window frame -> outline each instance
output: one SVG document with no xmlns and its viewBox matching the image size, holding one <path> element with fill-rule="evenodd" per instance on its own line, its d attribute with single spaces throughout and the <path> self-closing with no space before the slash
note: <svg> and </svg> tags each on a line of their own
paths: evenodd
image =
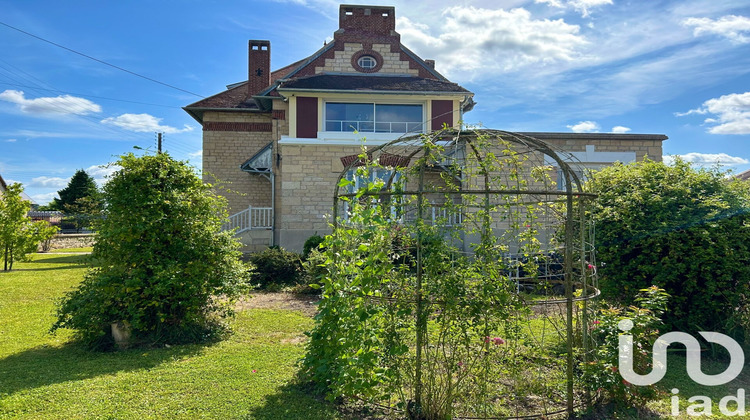
<svg viewBox="0 0 750 420">
<path fill-rule="evenodd" d="M 370 71 L 376 68 L 378 64 L 378 62 L 376 58 L 370 55 L 362 55 L 357 59 L 357 63 L 360 68 Z M 363 65 L 363 61 L 364 61 L 366 60 L 372 65 Z"/>
</svg>

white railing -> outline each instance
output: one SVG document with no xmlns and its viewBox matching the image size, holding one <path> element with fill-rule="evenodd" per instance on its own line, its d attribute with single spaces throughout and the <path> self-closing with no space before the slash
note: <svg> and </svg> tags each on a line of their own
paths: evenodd
<svg viewBox="0 0 750 420">
<path fill-rule="evenodd" d="M 460 226 L 463 222 L 463 214 L 459 212 L 454 208 L 436 204 L 431 204 L 428 209 L 425 209 L 425 216 L 426 222 L 435 225 L 439 225 L 445 227 L 453 227 Z M 395 217 L 400 210 L 399 223 L 411 223 L 415 221 L 417 213 L 416 206 L 412 205 L 400 208 L 396 205 L 391 205 L 391 215 Z M 348 219 L 349 211 L 349 203 L 344 201 L 340 215 L 342 215 L 344 220 Z"/>
<path fill-rule="evenodd" d="M 455 213 L 455 208 L 452 212 L 450 209 L 437 205 L 431 205 L 431 217 L 432 225 L 439 221 L 442 226 L 450 227 L 455 226 L 460 226 L 462 223 L 462 214 L 458 213 Z"/>
<path fill-rule="evenodd" d="M 236 229 L 236 233 L 241 233 L 248 230 L 255 229 L 271 229 L 273 226 L 273 208 L 267 207 L 255 207 L 249 206 L 248 208 L 230 216 L 228 223 L 224 224 L 224 229 L 229 230 Z"/>
<path fill-rule="evenodd" d="M 379 122 L 369 121 L 347 120 L 326 120 L 326 131 L 345 132 L 351 132 L 356 131 L 361 133 L 366 132 L 389 133 L 420 133 L 423 129 L 423 122 Z"/>
</svg>

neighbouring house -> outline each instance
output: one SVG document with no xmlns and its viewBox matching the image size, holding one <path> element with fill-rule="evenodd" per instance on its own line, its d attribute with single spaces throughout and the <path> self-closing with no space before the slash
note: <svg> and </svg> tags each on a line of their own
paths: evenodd
<svg viewBox="0 0 750 420">
<path fill-rule="evenodd" d="M 747 170 L 733 176 L 736 178 L 744 181 L 750 180 L 750 170 Z"/>
<path fill-rule="evenodd" d="M 45 221 L 52 225 L 56 226 L 60 226 L 64 214 L 60 211 L 46 211 L 30 210 L 27 215 L 29 217 L 34 221 Z"/>
<path fill-rule="evenodd" d="M 437 71 L 433 60 L 422 59 L 400 42 L 400 36 L 395 30 L 395 7 L 340 5 L 339 28 L 333 33 L 333 40 L 312 55 L 271 72 L 271 43 L 266 40 L 249 40 L 248 80 L 227 86 L 226 90 L 183 108 L 203 126 L 203 169 L 205 182 L 218 183 L 229 204 L 232 227 L 236 227 L 248 251 L 274 245 L 299 251 L 309 235 L 328 233 L 333 193 L 337 178 L 348 162 L 360 153 L 365 137 L 367 146 L 379 145 L 410 133 L 428 132 L 447 126 L 456 128 L 475 104 L 473 93 L 448 80 Z M 661 160 L 663 135 L 588 133 L 534 133 L 527 134 L 559 146 L 570 152 L 588 168 L 596 169 L 617 161 L 630 162 L 647 156 Z"/>
<path fill-rule="evenodd" d="M 21 194 L 21 198 L 26 201 L 28 201 L 31 205 L 32 209 L 39 207 L 39 204 L 35 202 L 32 198 L 22 191 Z M 5 180 L 0 175 L 0 196 L 2 196 L 5 191 L 6 191 L 8 186 Z"/>
</svg>

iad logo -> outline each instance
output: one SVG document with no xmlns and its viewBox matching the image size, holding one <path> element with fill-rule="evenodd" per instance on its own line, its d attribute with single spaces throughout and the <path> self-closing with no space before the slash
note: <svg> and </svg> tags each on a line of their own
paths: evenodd
<svg viewBox="0 0 750 420">
<path fill-rule="evenodd" d="M 723 385 L 735 379 L 741 372 L 744 365 L 744 352 L 738 343 L 729 336 L 715 332 L 698 332 L 706 341 L 718 344 L 726 348 L 730 355 L 730 364 L 724 372 L 714 375 L 705 375 L 701 369 L 701 362 L 700 345 L 696 338 L 686 333 L 680 332 L 669 332 L 659 337 L 653 345 L 652 371 L 645 375 L 636 374 L 633 369 L 633 337 L 629 334 L 622 334 L 619 338 L 619 371 L 625 380 L 635 385 L 642 386 L 653 385 L 662 379 L 666 373 L 667 367 L 667 347 L 673 343 L 681 343 L 686 346 L 687 352 L 686 369 L 690 378 L 701 385 L 710 386 Z M 721 413 L 728 416 L 745 415 L 745 389 L 739 389 L 736 397 L 731 395 L 721 399 L 719 406 Z M 705 396 L 692 396 L 688 401 L 702 403 L 690 405 L 687 409 L 687 414 L 696 416 L 711 415 L 712 407 L 710 398 Z M 622 331 L 627 332 L 633 328 L 633 321 L 625 319 L 619 322 L 618 326 Z M 678 397 L 672 396 L 672 415 L 677 416 L 679 412 Z M 731 402 L 736 402 L 737 410 L 730 410 L 727 405 Z M 678 394 L 679 390 L 673 389 L 672 394 Z"/>
</svg>

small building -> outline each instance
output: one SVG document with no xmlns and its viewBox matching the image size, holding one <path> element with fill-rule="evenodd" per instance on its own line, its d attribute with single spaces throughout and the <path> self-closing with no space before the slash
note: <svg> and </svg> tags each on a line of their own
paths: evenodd
<svg viewBox="0 0 750 420">
<path fill-rule="evenodd" d="M 249 40 L 247 81 L 228 85 L 226 90 L 183 108 L 203 126 L 203 181 L 227 183 L 226 188 L 218 190 L 227 198 L 232 216 L 230 227 L 237 227 L 248 250 L 257 250 L 272 244 L 299 251 L 309 235 L 328 233 L 333 193 L 337 178 L 347 163 L 361 152 L 363 144 L 374 146 L 394 140 L 408 133 L 419 133 L 458 126 L 475 104 L 474 93 L 447 79 L 436 70 L 434 61 L 419 57 L 400 42 L 400 36 L 395 30 L 395 7 L 341 4 L 339 11 L 339 28 L 333 33 L 333 40 L 311 55 L 276 70 L 271 70 L 271 43 L 267 40 Z M 596 169 L 617 161 L 630 162 L 647 156 L 661 160 L 663 135 L 584 133 L 525 133 L 561 147 L 570 152 L 588 168 Z"/>
</svg>

